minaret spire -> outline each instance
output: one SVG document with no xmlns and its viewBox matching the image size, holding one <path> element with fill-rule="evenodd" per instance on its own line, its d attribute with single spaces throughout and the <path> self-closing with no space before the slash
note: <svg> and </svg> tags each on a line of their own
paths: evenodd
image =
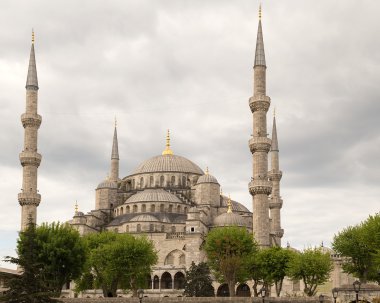
<svg viewBox="0 0 380 303">
<path fill-rule="evenodd" d="M 42 120 L 41 116 L 37 114 L 38 96 L 38 85 L 36 65 L 34 46 L 34 31 L 32 31 L 32 41 L 26 85 L 26 112 L 21 117 L 22 124 L 25 130 L 24 133 L 24 147 L 19 156 L 21 164 L 23 168 L 23 179 L 21 193 L 18 194 L 18 201 L 22 208 L 21 221 L 21 230 L 25 230 L 29 223 L 36 224 L 37 208 L 41 200 L 41 196 L 38 192 L 37 187 L 37 176 L 38 168 L 40 164 L 42 156 L 37 151 L 37 140 L 38 130 Z"/>
<path fill-rule="evenodd" d="M 253 95 L 249 100 L 250 109 L 253 115 L 253 133 L 252 137 L 249 141 L 249 146 L 252 154 L 253 162 L 253 173 L 252 180 L 249 184 L 249 189 L 253 202 L 253 230 L 256 240 L 260 247 L 268 247 L 271 245 L 270 238 L 269 203 L 268 196 L 272 190 L 272 185 L 268 178 L 268 155 L 271 145 L 271 141 L 267 136 L 267 119 L 266 115 L 270 105 L 270 99 L 266 94 L 266 66 L 262 31 L 261 16 L 261 6 L 259 12 L 259 19 L 254 66 L 254 84 Z"/>
<path fill-rule="evenodd" d="M 115 117 L 115 123 L 114 130 L 113 141 L 111 157 L 111 163 L 110 180 L 114 181 L 118 181 L 119 177 L 119 154 L 118 147 L 117 128 L 117 122 Z"/>
<path fill-rule="evenodd" d="M 163 150 L 162 155 L 173 155 L 173 151 L 171 150 L 170 143 L 170 131 L 168 128 L 166 138 L 166 147 L 164 151 Z"/>
<path fill-rule="evenodd" d="M 275 245 L 281 246 L 281 239 L 283 235 L 284 231 L 281 227 L 281 220 L 280 211 L 282 207 L 283 201 L 280 195 L 280 181 L 282 177 L 282 173 L 279 169 L 279 149 L 278 144 L 276 122 L 276 118 L 274 114 L 273 121 L 272 133 L 271 156 L 271 170 L 269 174 L 269 177 L 272 182 L 272 191 L 270 201 L 269 203 L 271 219 L 272 219 L 271 234 L 275 241 Z"/>
</svg>

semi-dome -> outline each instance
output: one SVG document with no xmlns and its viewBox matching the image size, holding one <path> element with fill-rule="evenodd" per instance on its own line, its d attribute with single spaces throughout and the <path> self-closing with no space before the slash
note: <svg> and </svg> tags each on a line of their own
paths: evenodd
<svg viewBox="0 0 380 303">
<path fill-rule="evenodd" d="M 211 175 L 206 173 L 206 174 L 201 176 L 201 177 L 198 178 L 197 183 L 197 184 L 206 183 L 212 183 L 219 184 L 217 180 L 214 176 Z"/>
<path fill-rule="evenodd" d="M 161 172 L 169 172 L 190 173 L 199 175 L 203 175 L 204 173 L 201 168 L 200 168 L 195 164 L 191 161 L 184 157 L 172 154 L 165 154 L 163 155 L 156 156 L 147 160 L 143 162 L 135 169 L 131 175 L 150 173 Z"/>
<path fill-rule="evenodd" d="M 224 213 L 218 216 L 214 219 L 214 224 L 212 224 L 216 227 L 238 226 L 245 226 L 245 223 L 243 217 L 235 213 L 231 212 L 226 212 L 228 213 Z"/>
<path fill-rule="evenodd" d="M 142 214 L 134 217 L 129 221 L 132 222 L 156 222 L 160 221 L 154 216 L 149 214 Z"/>
<path fill-rule="evenodd" d="M 162 189 L 146 189 L 142 191 L 135 194 L 126 200 L 125 203 L 149 202 L 166 202 L 179 203 L 183 203 L 178 197 Z"/>
<path fill-rule="evenodd" d="M 111 181 L 111 180 L 107 178 L 108 179 L 103 180 L 97 187 L 97 189 L 109 188 L 113 189 L 117 189 L 117 182 L 113 181 Z"/>
</svg>

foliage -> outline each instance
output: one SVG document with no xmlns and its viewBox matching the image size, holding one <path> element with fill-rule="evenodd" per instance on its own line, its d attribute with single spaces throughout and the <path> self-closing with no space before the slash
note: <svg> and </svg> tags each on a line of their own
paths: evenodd
<svg viewBox="0 0 380 303">
<path fill-rule="evenodd" d="M 251 256 L 249 263 L 250 276 L 254 281 L 254 293 L 256 297 L 258 294 L 257 288 L 258 284 L 262 284 L 268 287 L 273 284 L 275 285 L 276 295 L 280 296 L 282 288 L 283 281 L 288 272 L 290 262 L 294 254 L 291 250 L 281 248 L 281 247 L 276 246 L 270 248 L 261 250 Z"/>
<path fill-rule="evenodd" d="M 355 226 L 349 226 L 334 236 L 333 245 L 333 249 L 338 253 L 344 257 L 343 268 L 345 272 L 352 274 L 360 279 L 364 283 L 368 281 L 375 281 L 379 282 L 380 256 L 380 214 L 376 214 L 375 216 L 371 216 L 365 221 Z"/>
<path fill-rule="evenodd" d="M 245 228 L 235 227 L 220 227 L 212 230 L 208 233 L 205 246 L 205 250 L 207 255 L 210 268 L 212 269 L 219 280 L 227 282 L 229 287 L 230 297 L 235 295 L 234 287 L 237 282 L 244 282 L 248 276 L 247 266 L 250 255 L 257 250 L 257 245 L 252 236 L 247 231 Z"/>
<path fill-rule="evenodd" d="M 11 278 L 7 284 L 9 289 L 6 291 L 5 296 L 0 298 L 0 301 L 5 301 L 11 303 L 44 303 L 57 302 L 57 300 L 50 298 L 53 294 L 44 279 L 44 263 L 39 262 L 39 254 L 41 249 L 38 243 L 38 235 L 35 227 L 33 223 L 29 223 L 25 231 L 20 232 L 20 237 L 18 241 L 18 258 L 6 257 L 4 261 L 16 264 L 23 269 L 21 275 Z"/>
<path fill-rule="evenodd" d="M 88 257 L 85 270 L 80 279 L 76 281 L 78 291 L 94 288 L 101 288 L 105 297 L 114 296 L 115 298 L 117 289 L 131 289 L 136 293 L 137 289 L 143 286 L 147 275 L 150 275 L 151 268 L 157 261 L 157 254 L 151 241 L 144 237 L 140 237 L 136 238 L 128 234 L 119 234 L 112 232 L 104 231 L 106 232 L 90 234 L 84 238 L 87 246 L 87 251 Z"/>
<path fill-rule="evenodd" d="M 307 296 L 315 296 L 317 286 L 325 283 L 328 279 L 331 272 L 333 268 L 333 264 L 331 259 L 329 253 L 325 253 L 319 248 L 310 249 L 303 250 L 303 252 L 295 254 L 293 258 L 290 259 L 289 266 L 289 276 L 294 279 L 298 280 L 302 279 L 305 285 L 304 292 Z"/>
<path fill-rule="evenodd" d="M 206 262 L 202 262 L 196 265 L 193 261 L 192 264 L 188 271 L 186 271 L 186 278 L 184 294 L 191 297 L 214 297 L 214 288 L 212 285 L 212 280 L 210 276 L 210 270 Z"/>
</svg>

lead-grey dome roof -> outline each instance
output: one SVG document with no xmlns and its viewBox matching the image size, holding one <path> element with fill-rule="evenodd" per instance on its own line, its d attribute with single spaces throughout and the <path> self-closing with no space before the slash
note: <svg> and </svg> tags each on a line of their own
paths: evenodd
<svg viewBox="0 0 380 303">
<path fill-rule="evenodd" d="M 135 194 L 126 200 L 125 203 L 130 204 L 128 203 L 147 202 L 168 202 L 179 203 L 183 203 L 178 197 L 162 189 L 146 189 L 142 191 Z"/>
<path fill-rule="evenodd" d="M 232 206 L 232 210 L 238 212 L 250 212 L 245 206 L 240 203 L 236 201 L 231 200 Z M 221 207 L 227 207 L 228 205 L 227 203 L 229 198 L 225 196 L 221 196 L 222 198 L 221 203 Z"/>
<path fill-rule="evenodd" d="M 156 222 L 160 221 L 154 216 L 149 214 L 141 214 L 136 216 L 131 219 L 130 218 L 130 222 Z"/>
<path fill-rule="evenodd" d="M 230 213 L 226 212 L 228 213 L 224 213 L 218 216 L 214 219 L 214 226 L 220 227 L 227 226 L 245 226 L 245 224 L 244 220 L 241 216 L 237 214 L 232 212 Z"/>
<path fill-rule="evenodd" d="M 116 189 L 117 187 L 117 183 L 118 182 L 112 181 L 107 178 L 108 179 L 103 180 L 97 187 L 97 189 L 101 189 L 106 188 Z"/>
<path fill-rule="evenodd" d="M 219 184 L 216 178 L 213 176 L 209 174 L 205 174 L 198 178 L 197 183 L 197 184 L 206 183 L 214 183 Z"/>
<path fill-rule="evenodd" d="M 198 166 L 188 159 L 181 156 L 175 155 L 160 155 L 149 159 L 143 162 L 135 169 L 131 175 L 141 174 L 145 173 L 164 172 L 170 172 L 191 173 L 201 175 L 205 173 Z"/>
</svg>

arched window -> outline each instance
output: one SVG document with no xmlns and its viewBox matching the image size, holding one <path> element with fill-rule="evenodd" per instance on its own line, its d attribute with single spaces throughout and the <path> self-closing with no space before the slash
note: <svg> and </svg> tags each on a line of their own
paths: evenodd
<svg viewBox="0 0 380 303">
<path fill-rule="evenodd" d="M 123 207 L 120 208 L 121 214 L 122 216 L 123 213 Z"/>
<path fill-rule="evenodd" d="M 119 209 L 117 209 L 117 216 L 119 216 Z"/>
<path fill-rule="evenodd" d="M 182 178 L 182 184 L 185 188 L 186 184 L 186 178 L 184 175 Z"/>
<path fill-rule="evenodd" d="M 152 232 L 154 231 L 154 224 L 150 224 L 149 227 L 149 231 Z"/>
<path fill-rule="evenodd" d="M 187 207 L 184 208 L 184 213 L 187 214 Z"/>
<path fill-rule="evenodd" d="M 137 232 L 141 232 L 141 224 L 137 224 Z"/>
<path fill-rule="evenodd" d="M 181 206 L 179 204 L 177 207 L 177 213 L 180 213 L 181 211 Z"/>
<path fill-rule="evenodd" d="M 136 180 L 132 179 L 132 189 L 135 189 L 135 181 Z"/>
<path fill-rule="evenodd" d="M 141 212 L 146 212 L 146 204 L 142 204 Z"/>
<path fill-rule="evenodd" d="M 165 259 L 165 263 L 163 264 L 168 265 L 174 265 L 174 257 L 173 253 L 170 253 Z"/>
<path fill-rule="evenodd" d="M 161 176 L 160 179 L 160 186 L 163 187 L 164 187 L 164 176 Z"/>
<path fill-rule="evenodd" d="M 160 204 L 160 212 L 164 212 L 164 204 Z"/>
<path fill-rule="evenodd" d="M 174 233 L 176 232 L 176 227 L 174 226 L 171 227 L 171 232 Z"/>
<path fill-rule="evenodd" d="M 169 213 L 172 213 L 173 209 L 173 205 L 170 204 L 168 210 Z"/>
<path fill-rule="evenodd" d="M 239 297 L 251 297 L 250 289 L 248 285 L 244 283 L 240 284 L 239 284 L 236 290 L 236 296 Z"/>
<path fill-rule="evenodd" d="M 130 206 L 128 206 L 130 205 L 126 206 L 126 213 L 130 213 Z"/>
<path fill-rule="evenodd" d="M 153 176 L 150 176 L 150 187 L 154 187 L 154 180 Z"/>
<path fill-rule="evenodd" d="M 161 289 L 172 289 L 172 278 L 170 274 L 171 273 L 165 272 L 164 272 L 161 277 Z"/>
<path fill-rule="evenodd" d="M 171 186 L 175 186 L 175 176 L 172 176 L 171 179 Z"/>
<path fill-rule="evenodd" d="M 163 225 L 161 225 L 161 232 L 165 232 L 165 226 Z"/>
<path fill-rule="evenodd" d="M 138 209 L 137 205 L 133 205 L 133 213 L 135 213 L 139 210 Z"/>
<path fill-rule="evenodd" d="M 129 225 L 126 225 L 126 231 L 128 234 L 129 230 Z"/>
<path fill-rule="evenodd" d="M 143 188 L 144 186 L 144 179 L 142 176 L 140 179 L 140 188 Z"/>
<path fill-rule="evenodd" d="M 177 272 L 174 276 L 174 289 L 183 289 L 185 284 L 185 277 L 183 273 L 181 272 Z"/>
<path fill-rule="evenodd" d="M 154 212 L 155 212 L 155 204 L 151 204 L 150 208 L 151 210 L 149 211 Z"/>
<path fill-rule="evenodd" d="M 229 284 L 225 283 L 221 285 L 220 285 L 217 291 L 217 297 L 229 297 L 229 290 L 228 285 Z"/>
<path fill-rule="evenodd" d="M 159 278 L 156 274 L 153 279 L 153 289 L 159 289 Z"/>
</svg>

